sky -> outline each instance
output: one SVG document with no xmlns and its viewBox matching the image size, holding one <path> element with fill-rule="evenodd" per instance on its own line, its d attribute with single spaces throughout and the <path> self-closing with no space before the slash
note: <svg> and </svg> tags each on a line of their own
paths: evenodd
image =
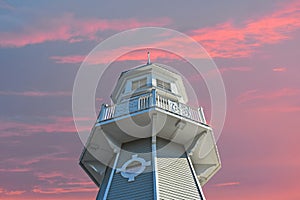
<svg viewBox="0 0 300 200">
<path fill-rule="evenodd" d="M 96 45 L 115 34 L 129 29 L 143 27 L 161 27 L 173 29 L 186 34 L 202 45 L 213 59 L 221 72 L 227 95 L 227 112 L 225 124 L 217 143 L 223 167 L 203 188 L 208 200 L 280 200 L 300 200 L 300 175 L 299 142 L 300 118 L 300 70 L 299 66 L 300 22 L 300 2 L 296 0 L 230 0 L 217 2 L 200 0 L 182 1 L 176 0 L 154 1 L 76 1 L 72 0 L 32 1 L 0 0 L 0 143 L 1 147 L 0 162 L 0 200 L 35 199 L 55 200 L 64 199 L 95 199 L 98 189 L 78 165 L 78 160 L 83 147 L 75 128 L 72 115 L 72 90 L 77 71 L 85 57 Z M 125 55 L 112 63 L 110 77 L 117 78 L 120 72 L 144 62 L 143 51 Z M 154 50 L 152 61 L 176 65 L 179 71 L 181 61 L 175 56 Z M 104 93 L 97 94 L 95 107 L 100 108 L 101 103 L 109 102 L 109 94 L 113 85 L 106 77 L 98 86 L 106 89 Z M 203 103 L 206 113 L 210 112 L 208 97 L 205 93 L 198 101 Z"/>
</svg>

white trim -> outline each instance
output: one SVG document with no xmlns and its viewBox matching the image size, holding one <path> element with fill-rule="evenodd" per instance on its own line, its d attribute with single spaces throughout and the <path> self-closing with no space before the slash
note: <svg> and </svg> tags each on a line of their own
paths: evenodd
<svg viewBox="0 0 300 200">
<path fill-rule="evenodd" d="M 158 182 L 158 174 L 157 159 L 156 140 L 156 136 L 152 136 L 152 155 L 153 165 L 152 163 L 153 169 L 153 176 L 154 192 L 154 199 L 157 200 L 159 199 L 159 195 Z"/>
<path fill-rule="evenodd" d="M 206 119 L 204 114 L 204 110 L 203 107 L 200 107 L 199 110 L 200 118 L 202 122 L 202 123 L 207 124 Z"/>
<path fill-rule="evenodd" d="M 198 187 L 200 191 L 201 195 L 203 199 L 201 200 L 206 200 L 205 196 L 202 189 L 201 185 L 197 177 L 196 173 L 192 164 L 192 162 L 189 156 L 186 154 L 188 161 L 189 164 L 192 171 L 192 173 L 196 182 L 196 184 Z"/>
<path fill-rule="evenodd" d="M 134 181 L 136 176 L 140 175 L 144 171 L 146 167 L 151 165 L 151 161 L 147 161 L 143 158 L 137 156 L 139 155 L 136 154 L 131 156 L 133 157 L 127 161 L 123 164 L 121 168 L 117 168 L 116 171 L 116 173 L 121 173 L 121 176 L 124 178 L 128 178 L 128 182 Z M 133 170 L 129 172 L 127 169 L 127 167 L 133 162 L 138 162 L 142 165 L 138 168 L 132 168 Z"/>
<path fill-rule="evenodd" d="M 108 184 L 107 184 L 103 198 L 103 200 L 106 200 L 108 195 L 109 190 L 110 188 L 114 173 L 115 173 L 116 168 L 118 160 L 120 153 L 121 152 L 118 152 L 115 159 L 114 163 L 109 179 Z"/>
</svg>

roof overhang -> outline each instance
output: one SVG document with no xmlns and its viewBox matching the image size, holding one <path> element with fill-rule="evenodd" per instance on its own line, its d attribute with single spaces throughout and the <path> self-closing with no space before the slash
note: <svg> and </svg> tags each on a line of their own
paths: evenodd
<svg viewBox="0 0 300 200">
<path fill-rule="evenodd" d="M 221 164 L 217 148 L 212 129 L 207 125 L 196 122 L 165 111 L 158 108 L 152 108 L 147 110 L 137 112 L 137 113 L 108 120 L 95 124 L 85 149 L 80 160 L 81 165 L 98 186 L 101 184 L 107 166 L 112 166 L 112 161 L 117 152 L 119 152 L 122 143 L 133 141 L 142 138 L 152 137 L 152 135 L 183 145 L 192 162 L 196 174 L 202 186 L 220 169 Z M 140 126 L 135 125 L 140 123 Z"/>
</svg>

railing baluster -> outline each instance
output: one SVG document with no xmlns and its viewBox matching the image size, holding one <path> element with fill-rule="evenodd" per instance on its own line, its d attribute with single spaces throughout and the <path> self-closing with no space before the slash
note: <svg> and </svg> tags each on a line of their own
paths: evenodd
<svg viewBox="0 0 300 200">
<path fill-rule="evenodd" d="M 146 108 L 145 107 L 145 97 L 142 97 L 142 109 Z"/>
<path fill-rule="evenodd" d="M 98 122 L 105 120 L 110 119 L 141 110 L 147 109 L 153 106 L 163 109 L 176 114 L 192 120 L 198 122 L 207 124 L 202 107 L 195 109 L 188 106 L 175 101 L 169 100 L 169 99 L 159 95 L 156 92 L 156 90 L 152 90 L 150 94 L 145 95 L 132 98 L 124 102 L 114 105 L 109 106 L 106 104 L 102 104 L 100 112 L 97 121 Z M 130 105 L 133 103 L 132 106 L 136 106 L 136 101 L 138 107 L 132 110 L 124 109 L 123 107 Z M 173 108 L 172 105 L 177 103 L 177 106 Z"/>
<path fill-rule="evenodd" d="M 109 118 L 112 118 L 112 107 L 110 107 L 109 112 L 110 110 L 109 114 Z"/>
<path fill-rule="evenodd" d="M 107 119 L 109 119 L 111 114 L 110 115 L 111 111 L 111 107 L 108 107 L 108 110 Z"/>
<path fill-rule="evenodd" d="M 103 120 L 104 120 L 106 109 L 107 104 L 106 106 L 106 104 L 102 104 L 101 107 L 101 108 L 97 122 L 99 122 Z"/>
<path fill-rule="evenodd" d="M 104 119 L 106 120 L 107 119 L 108 107 L 106 107 L 105 110 Z"/>
<path fill-rule="evenodd" d="M 111 116 L 109 117 L 113 118 L 114 114 L 114 108 L 116 107 L 112 106 L 111 109 Z"/>
<path fill-rule="evenodd" d="M 144 100 L 144 99 L 145 98 L 141 97 L 141 109 L 143 109 L 144 105 L 143 106 Z"/>
<path fill-rule="evenodd" d="M 201 122 L 206 124 L 206 121 L 203 109 L 201 106 L 198 110 L 199 115 L 200 119 Z"/>
</svg>

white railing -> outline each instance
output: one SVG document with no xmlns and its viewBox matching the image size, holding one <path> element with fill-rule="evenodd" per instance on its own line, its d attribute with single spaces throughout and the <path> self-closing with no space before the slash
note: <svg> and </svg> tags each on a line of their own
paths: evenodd
<svg viewBox="0 0 300 200">
<path fill-rule="evenodd" d="M 138 110 L 141 110 L 149 108 L 151 105 L 152 107 L 151 102 L 151 98 L 149 98 L 153 95 L 144 95 L 146 96 L 141 96 L 138 100 Z"/>
<path fill-rule="evenodd" d="M 156 97 L 156 106 L 157 106 L 162 109 L 169 110 L 169 103 L 168 99 L 161 96 L 157 94 Z"/>
<path fill-rule="evenodd" d="M 158 94 L 157 95 L 155 89 L 151 93 L 131 98 L 127 100 L 115 105 L 111 105 L 103 104 L 98 118 L 98 122 L 118 117 L 125 115 L 131 114 L 135 112 L 140 111 L 154 107 L 159 108 L 194 121 L 206 124 L 206 122 L 202 108 L 196 109 L 190 107 L 186 105 L 169 99 Z"/>
</svg>

